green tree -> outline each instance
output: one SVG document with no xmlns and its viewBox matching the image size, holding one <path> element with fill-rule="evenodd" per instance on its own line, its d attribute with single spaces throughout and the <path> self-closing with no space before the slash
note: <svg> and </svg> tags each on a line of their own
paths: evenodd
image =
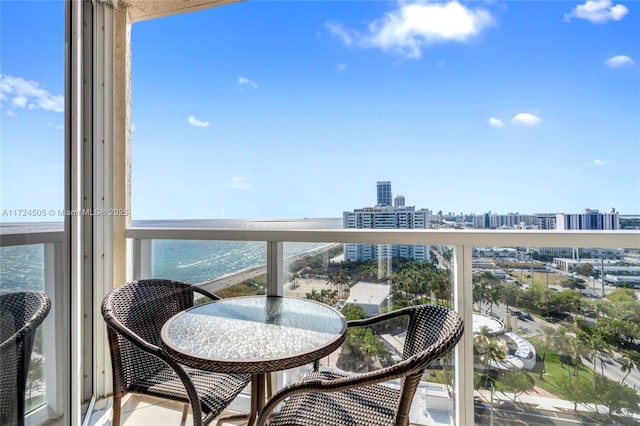
<svg viewBox="0 0 640 426">
<path fill-rule="evenodd" d="M 545 368 L 546 353 L 550 350 L 558 348 L 559 335 L 554 327 L 547 326 L 543 326 L 540 330 L 540 339 L 542 343 L 543 347 L 542 362 L 542 367 L 540 370 L 540 379 L 542 379 Z"/>
<path fill-rule="evenodd" d="M 43 358 L 40 354 L 33 353 L 31 359 L 29 368 L 27 376 L 26 388 L 27 392 L 27 399 L 30 401 L 32 398 L 32 394 L 34 391 L 41 392 L 43 383 Z"/>
<path fill-rule="evenodd" d="M 377 280 L 377 267 L 371 262 L 365 264 L 361 266 L 360 270 L 360 274 L 361 280 L 365 281 L 370 280 Z"/>
<path fill-rule="evenodd" d="M 595 393 L 597 397 L 597 402 L 608 407 L 610 415 L 614 413 L 621 413 L 623 408 L 633 413 L 640 413 L 640 395 L 633 389 L 600 375 L 596 375 L 596 388 Z"/>
<path fill-rule="evenodd" d="M 534 386 L 534 381 L 526 372 L 522 371 L 504 371 L 502 378 L 502 382 L 506 388 L 514 394 L 513 401 L 515 403 L 518 396 L 525 392 L 532 390 Z"/>
<path fill-rule="evenodd" d="M 343 296 L 345 285 L 348 289 L 352 281 L 351 277 L 343 270 L 341 270 L 336 274 L 329 274 L 327 280 L 327 284 L 332 284 L 336 286 L 340 297 L 344 297 Z"/>
<path fill-rule="evenodd" d="M 635 301 L 636 299 L 634 290 L 626 288 L 617 288 L 610 293 L 606 296 L 607 300 L 613 303 L 624 301 Z"/>
<path fill-rule="evenodd" d="M 621 371 L 626 373 L 620 383 L 623 384 L 625 380 L 633 369 L 637 369 L 640 368 L 640 356 L 636 353 L 633 354 L 629 351 L 622 356 L 621 361 Z"/>
<path fill-rule="evenodd" d="M 481 349 L 480 353 L 481 361 L 482 359 L 485 375 L 485 386 L 488 386 L 488 372 L 490 365 L 492 369 L 497 369 L 502 361 L 506 358 L 506 345 L 500 340 L 492 336 L 484 345 Z"/>
<path fill-rule="evenodd" d="M 319 292 L 314 289 L 309 293 L 305 293 L 305 298 L 313 300 L 332 306 L 336 304 L 338 300 L 338 294 L 337 290 L 321 289 Z"/>
<path fill-rule="evenodd" d="M 579 332 L 578 335 L 581 342 L 585 345 L 588 352 L 588 356 L 592 361 L 593 369 L 596 370 L 596 361 L 600 359 L 601 372 L 604 376 L 604 356 L 612 357 L 611 346 L 605 341 L 600 333 L 596 332 L 590 335 L 584 332 Z"/>
<path fill-rule="evenodd" d="M 342 309 L 342 313 L 345 317 L 347 321 L 353 320 L 362 319 L 366 318 L 367 316 L 363 308 L 359 305 L 349 303 L 345 305 Z"/>
<path fill-rule="evenodd" d="M 587 357 L 589 353 L 587 347 L 578 339 L 565 332 L 561 333 L 560 346 L 560 351 L 565 355 L 571 358 L 574 364 L 573 374 L 578 377 L 579 368 L 583 365 L 582 356 Z M 569 375 L 571 375 L 570 368 L 568 368 Z"/>
<path fill-rule="evenodd" d="M 500 301 L 506 305 L 506 311 L 509 312 L 509 306 L 514 304 L 517 299 L 518 295 L 521 290 L 513 283 L 502 283 L 500 289 Z"/>
<path fill-rule="evenodd" d="M 363 342 L 359 350 L 364 356 L 364 361 L 368 371 L 370 371 L 370 367 L 372 358 L 381 358 L 387 356 L 388 352 L 385 346 L 383 345 L 378 336 L 376 336 L 370 328 L 367 328 L 363 338 Z"/>
<path fill-rule="evenodd" d="M 577 411 L 577 403 L 587 403 L 595 401 L 595 396 L 593 388 L 587 379 L 581 378 L 573 380 L 569 377 L 563 375 L 552 377 L 552 382 L 558 390 L 558 392 L 563 399 L 570 401 L 574 403 L 574 410 Z"/>
<path fill-rule="evenodd" d="M 595 269 L 592 264 L 588 263 L 584 264 L 581 264 L 576 268 L 576 272 L 581 275 L 586 276 L 593 276 Z"/>
</svg>

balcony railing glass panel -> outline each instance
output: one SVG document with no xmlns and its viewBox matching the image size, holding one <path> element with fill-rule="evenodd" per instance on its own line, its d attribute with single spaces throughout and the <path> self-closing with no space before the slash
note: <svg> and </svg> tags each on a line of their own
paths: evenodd
<svg viewBox="0 0 640 426">
<path fill-rule="evenodd" d="M 175 229 L 127 229 L 127 237 L 133 240 L 133 247 L 144 246 L 143 242 L 158 239 L 199 239 L 208 241 L 225 240 L 266 242 L 267 293 L 305 297 L 314 290 L 311 280 L 317 280 L 316 292 L 322 297 L 334 291 L 341 292 L 335 285 L 327 283 L 330 269 L 334 278 L 342 272 L 351 273 L 347 262 L 343 262 L 345 252 L 350 244 L 389 245 L 428 245 L 437 270 L 450 281 L 450 287 L 447 291 L 452 306 L 464 316 L 466 324 L 473 324 L 473 311 L 481 309 L 475 301 L 477 295 L 474 291 L 474 266 L 480 247 L 520 247 L 524 246 L 549 247 L 556 250 L 566 245 L 592 247 L 600 246 L 615 251 L 615 247 L 629 247 L 639 251 L 637 232 L 583 232 L 515 231 L 511 232 L 461 231 L 376 231 L 332 229 L 320 230 L 289 229 L 251 230 Z M 472 327 L 468 325 L 467 330 L 456 350 L 450 376 L 442 372 L 447 382 L 456 384 L 451 389 L 452 400 L 447 402 L 453 411 L 443 410 L 450 424 L 472 424 L 474 416 L 474 394 L 478 396 L 476 410 L 488 407 L 478 386 L 474 386 L 473 375 L 476 358 L 474 354 L 474 339 Z M 308 254 L 312 268 L 308 269 L 295 259 L 279 254 L 282 246 L 282 253 L 289 253 L 289 244 L 316 242 L 322 249 Z M 279 386 L 301 379 L 307 370 L 297 370 L 279 375 L 275 383 Z M 392 260 L 390 268 L 384 256 L 381 261 L 376 257 L 369 269 L 377 271 L 371 277 L 378 278 L 377 270 L 390 270 L 392 278 L 396 271 Z M 523 252 L 529 271 L 521 270 L 523 281 L 531 270 L 531 262 L 526 250 L 514 249 Z M 431 424 L 443 420 L 435 417 L 427 420 L 416 420 L 416 423 Z M 475 419 L 481 423 L 490 419 L 481 415 Z M 342 299 L 348 298 L 347 289 L 342 287 Z M 332 360 L 322 360 L 320 365 L 327 366 Z M 511 272 L 515 267 L 510 264 L 503 267 Z M 425 401 L 422 395 L 417 395 L 416 402 Z M 381 253 L 385 253 L 385 248 L 375 247 Z M 424 409 L 417 405 L 417 409 L 424 414 Z M 487 306 L 482 305 L 483 313 L 487 311 Z M 566 404 L 566 399 L 555 399 Z M 431 303 L 430 295 L 424 301 Z M 446 295 L 435 299 L 447 299 Z M 533 412 L 531 406 L 524 409 Z M 487 408 L 483 414 L 491 413 Z M 496 388 L 495 397 L 500 390 Z M 338 303 L 331 300 L 330 304 Z"/>
<path fill-rule="evenodd" d="M 640 362 L 638 355 L 640 341 L 640 257 L 636 250 L 584 248 L 546 248 L 474 247 L 473 254 L 474 407 L 476 424 L 512 424 L 515 415 L 525 424 L 546 418 L 548 423 L 560 413 L 579 423 L 623 424 L 637 422 L 640 411 Z"/>
<path fill-rule="evenodd" d="M 453 308 L 452 271 L 450 265 L 451 249 L 444 250 L 445 256 L 425 245 L 350 244 L 326 244 L 311 252 L 285 260 L 284 269 L 284 295 L 312 299 L 329 305 L 341 310 L 348 320 L 368 317 L 415 304 L 438 304 Z M 319 362 L 320 367 L 339 370 L 351 373 L 361 373 L 382 368 L 393 364 L 401 359 L 407 324 L 405 319 L 397 319 L 361 329 L 351 329 L 344 344 L 339 350 Z M 447 358 L 434 363 L 428 369 L 413 401 L 411 424 L 455 423 L 454 403 L 455 397 L 454 379 L 455 365 L 453 353 Z M 298 369 L 288 371 L 279 376 L 280 386 L 301 380 L 312 367 L 306 366 Z M 398 380 L 388 382 L 388 386 L 399 386 Z M 285 248 L 293 243 L 285 243 Z"/>
</svg>

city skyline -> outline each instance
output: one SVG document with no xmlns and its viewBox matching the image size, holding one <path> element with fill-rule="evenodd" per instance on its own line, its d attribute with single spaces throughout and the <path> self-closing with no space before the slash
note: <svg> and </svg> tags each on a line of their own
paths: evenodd
<svg viewBox="0 0 640 426">
<path fill-rule="evenodd" d="M 637 63 L 640 59 L 640 5 L 630 1 L 599 0 L 556 2 L 270 2 L 260 1 L 232 4 L 198 12 L 135 23 L 132 27 L 131 209 L 133 219 L 179 219 L 339 217 L 343 211 L 375 203 L 375 181 L 391 181 L 409 205 L 437 211 L 483 214 L 488 212 L 577 213 L 587 208 L 607 213 L 614 207 L 622 216 L 640 214 L 640 76 Z M 64 21 L 61 1 L 38 2 L 36 8 L 17 1 L 3 1 L 0 19 L 2 36 L 1 98 L 1 210 L 63 208 Z M 2 222 L 32 220 L 24 217 L 1 217 Z"/>
</svg>

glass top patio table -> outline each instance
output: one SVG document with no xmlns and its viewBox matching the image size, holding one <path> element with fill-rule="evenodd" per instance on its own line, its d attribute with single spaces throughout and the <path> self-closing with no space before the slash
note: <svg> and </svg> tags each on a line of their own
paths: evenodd
<svg viewBox="0 0 640 426">
<path fill-rule="evenodd" d="M 263 373 L 297 367 L 317 360 L 336 350 L 343 342 L 346 335 L 346 320 L 340 312 L 326 305 L 310 300 L 286 297 L 264 296 L 250 296 L 218 300 L 193 307 L 174 316 L 164 324 L 161 335 L 163 347 L 179 362 L 195 368 L 224 373 Z"/>
</svg>

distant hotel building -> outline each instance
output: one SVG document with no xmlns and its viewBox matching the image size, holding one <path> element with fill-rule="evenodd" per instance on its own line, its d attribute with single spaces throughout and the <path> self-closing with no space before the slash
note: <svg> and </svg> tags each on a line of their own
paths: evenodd
<svg viewBox="0 0 640 426">
<path fill-rule="evenodd" d="M 561 230 L 616 230 L 620 229 L 619 218 L 619 214 L 613 209 L 611 213 L 601 213 L 597 210 L 584 209 L 583 213 L 577 214 L 557 214 L 556 219 L 556 229 Z"/>
<path fill-rule="evenodd" d="M 400 195 L 395 198 L 393 207 L 391 204 L 392 196 L 390 181 L 377 182 L 377 206 L 357 209 L 343 213 L 343 228 L 348 229 L 427 229 L 429 225 L 429 218 L 431 214 L 430 210 L 422 209 L 416 211 L 414 206 L 405 206 L 405 197 Z M 350 244 L 344 244 L 345 260 L 360 261 L 376 260 L 380 258 L 389 259 L 395 257 L 424 261 L 430 259 L 429 246 L 405 245 Z"/>
<path fill-rule="evenodd" d="M 378 181 L 377 184 L 377 206 L 391 206 L 392 195 L 391 188 L 391 181 Z"/>
<path fill-rule="evenodd" d="M 538 213 L 531 215 L 512 213 L 501 215 L 489 212 L 482 215 L 476 215 L 472 217 L 471 221 L 465 221 L 470 223 L 474 228 L 497 229 L 529 229 L 550 230 L 554 229 L 563 230 L 615 230 L 620 229 L 619 218 L 619 214 L 614 210 L 610 213 L 601 213 L 597 210 L 584 209 L 583 213 L 574 214 L 556 213 Z"/>
</svg>

